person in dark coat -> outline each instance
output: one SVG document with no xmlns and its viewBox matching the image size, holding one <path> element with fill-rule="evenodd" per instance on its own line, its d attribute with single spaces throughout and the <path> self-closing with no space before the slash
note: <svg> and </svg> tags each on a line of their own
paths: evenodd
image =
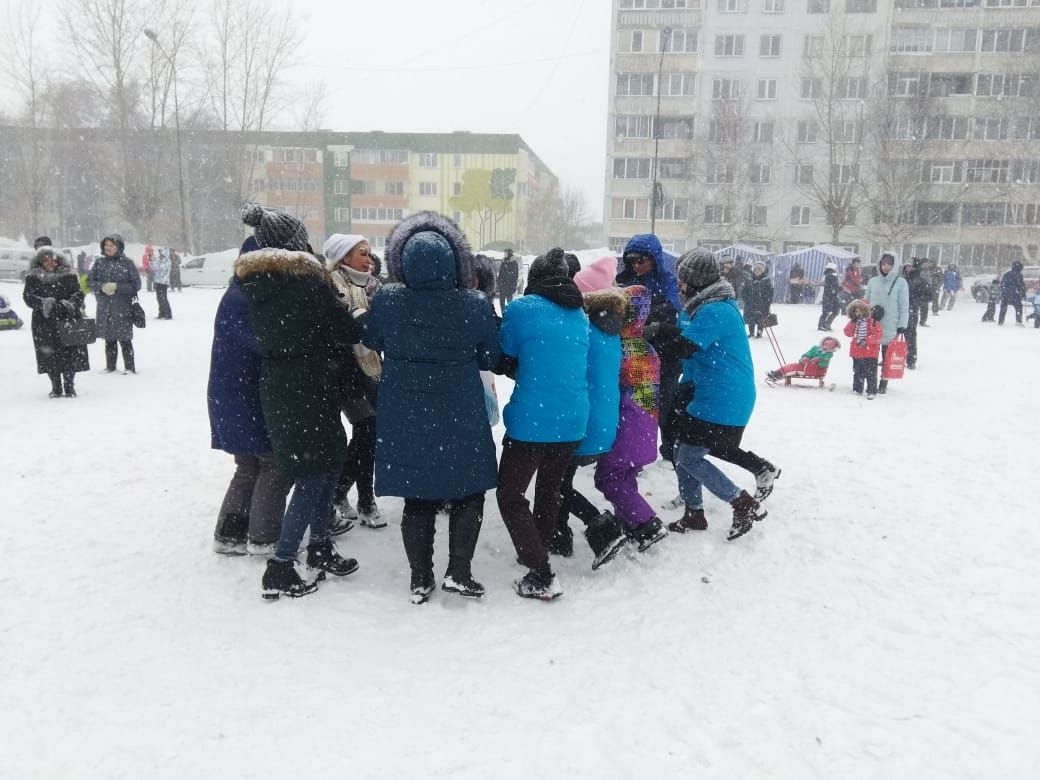
<svg viewBox="0 0 1040 780">
<path fill-rule="evenodd" d="M 449 563 L 441 589 L 471 597 L 481 597 L 485 588 L 471 576 L 471 562 L 481 527 L 485 492 L 496 485 L 495 447 L 489 422 L 480 370 L 490 370 L 499 360 L 499 347 L 492 305 L 473 285 L 472 253 L 463 233 L 453 221 L 428 210 L 410 216 L 395 227 L 387 239 L 386 258 L 393 278 L 401 282 L 384 286 L 374 297 L 364 324 L 364 345 L 383 354 L 375 461 L 375 493 L 405 498 L 401 524 L 402 536 L 411 571 L 412 603 L 425 603 L 434 588 L 433 547 L 436 514 L 446 501 L 450 504 Z"/>
<path fill-rule="evenodd" d="M 169 250 L 171 263 L 170 276 L 170 288 L 178 292 L 182 291 L 181 264 L 181 256 L 172 248 Z"/>
<path fill-rule="evenodd" d="M 260 396 L 261 350 L 249 320 L 248 301 L 237 278 L 233 277 L 218 306 L 215 319 L 207 395 L 212 447 L 233 455 L 236 467 L 219 511 L 214 536 L 214 551 L 224 554 L 270 554 L 280 534 L 287 496 L 293 481 L 279 471 L 264 419 Z M 251 236 L 243 246 L 243 253 L 259 249 Z"/>
<path fill-rule="evenodd" d="M 61 343 L 61 335 L 64 324 L 80 318 L 84 298 L 75 272 L 61 253 L 49 246 L 42 246 L 37 251 L 25 280 L 23 299 L 32 310 L 31 326 L 38 373 L 48 375 L 51 381 L 50 398 L 75 397 L 74 373 L 89 371 L 89 361 L 86 346 L 66 346 Z"/>
<path fill-rule="evenodd" d="M 908 285 L 908 294 L 909 308 L 908 323 L 904 333 L 907 344 L 906 369 L 915 369 L 918 357 L 918 325 L 925 327 L 928 310 L 932 300 L 932 289 L 923 272 L 923 265 L 925 261 L 920 258 L 913 258 L 910 265 L 904 266 L 903 273 Z"/>
<path fill-rule="evenodd" d="M 823 283 L 823 293 L 821 301 L 821 315 L 818 322 L 818 331 L 832 331 L 831 325 L 841 309 L 840 297 L 841 287 L 837 274 L 837 264 L 830 262 L 825 265 L 825 273 Z"/>
<path fill-rule="evenodd" d="M 788 279 L 788 302 L 792 304 L 797 304 L 802 302 L 806 290 L 805 271 L 801 264 L 796 262 L 790 269 Z"/>
<path fill-rule="evenodd" d="M 748 327 L 749 338 L 761 338 L 763 331 L 762 323 L 769 314 L 773 296 L 773 282 L 766 273 L 766 264 L 761 261 L 756 261 L 753 266 L 751 279 L 744 284 L 744 320 Z"/>
<path fill-rule="evenodd" d="M 1016 260 L 1012 265 L 1010 270 L 1006 272 L 1001 279 L 1001 298 L 998 324 L 1003 326 L 1008 307 L 1012 306 L 1015 310 L 1017 325 L 1023 326 L 1023 300 L 1026 293 L 1026 289 L 1023 274 L 1023 264 Z"/>
<path fill-rule="evenodd" d="M 131 306 L 141 287 L 141 276 L 133 263 L 124 253 L 125 245 L 121 235 L 112 234 L 102 239 L 100 245 L 102 256 L 95 261 L 88 275 L 87 285 L 97 298 L 96 319 L 98 335 L 105 342 L 106 374 L 116 371 L 117 343 L 122 350 L 125 373 L 136 373 L 134 348 L 132 344 L 133 328 L 131 317 Z"/>
<path fill-rule="evenodd" d="M 519 266 L 512 249 L 506 249 L 499 268 L 496 282 L 500 303 L 500 312 L 504 312 L 505 306 L 514 298 L 519 280 Z"/>
<path fill-rule="evenodd" d="M 240 256 L 235 263 L 235 275 L 248 302 L 250 322 L 259 345 L 261 357 L 260 397 L 263 416 L 279 471 L 293 480 L 293 495 L 283 519 L 278 544 L 262 578 L 263 597 L 302 596 L 316 589 L 316 583 L 305 583 L 293 567 L 305 532 L 310 527 L 306 565 L 340 577 L 355 572 L 357 561 L 340 557 L 329 534 L 334 490 L 346 456 L 347 440 L 340 414 L 337 369 L 337 355 L 359 340 L 360 328 L 347 309 L 339 305 L 328 271 L 310 250 L 306 228 L 298 219 L 282 211 L 249 203 L 243 210 L 243 222 L 254 227 L 261 249 Z"/>
</svg>

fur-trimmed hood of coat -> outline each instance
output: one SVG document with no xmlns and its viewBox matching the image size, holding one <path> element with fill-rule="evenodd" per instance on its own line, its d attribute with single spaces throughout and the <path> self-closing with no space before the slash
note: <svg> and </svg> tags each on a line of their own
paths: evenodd
<svg viewBox="0 0 1040 780">
<path fill-rule="evenodd" d="M 72 268 L 68 259 L 63 253 L 51 246 L 42 246 L 36 252 L 30 264 L 29 273 L 35 276 L 58 276 L 75 273 Z M 54 256 L 58 264 L 55 270 L 49 272 L 42 268 L 42 260 L 49 255 Z"/>
<path fill-rule="evenodd" d="M 473 288 L 473 253 L 464 234 L 452 220 L 436 212 L 422 211 L 407 218 L 394 227 L 387 239 L 385 254 L 392 280 L 404 283 L 407 287 L 435 288 L 441 285 L 465 289 Z M 447 242 L 453 256 L 437 251 L 430 243 L 425 251 L 405 253 L 408 243 L 418 234 L 427 232 L 438 234 Z M 419 262 L 422 266 L 410 267 Z M 453 279 L 451 272 L 453 265 L 454 269 Z"/>
<path fill-rule="evenodd" d="M 589 318 L 590 323 L 609 335 L 618 335 L 623 325 L 626 312 L 628 308 L 628 298 L 621 288 L 609 288 L 608 289 L 584 293 L 583 307 Z"/>
<path fill-rule="evenodd" d="M 298 277 L 318 277 L 331 286 L 330 274 L 316 257 L 307 252 L 270 248 L 264 248 L 240 255 L 234 265 L 235 276 L 241 281 L 245 281 L 254 275 L 267 274 L 284 275 Z"/>
</svg>

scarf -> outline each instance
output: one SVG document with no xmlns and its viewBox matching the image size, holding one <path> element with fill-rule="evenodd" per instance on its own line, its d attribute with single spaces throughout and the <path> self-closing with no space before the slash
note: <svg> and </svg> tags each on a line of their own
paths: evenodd
<svg viewBox="0 0 1040 780">
<path fill-rule="evenodd" d="M 349 309 L 355 317 L 369 309 L 371 296 L 369 289 L 374 293 L 378 286 L 374 284 L 374 278 L 371 274 L 342 265 L 331 274 L 332 281 L 339 296 L 340 303 Z M 379 354 L 360 343 L 351 346 L 356 362 L 366 376 L 377 381 L 381 378 L 382 362 Z"/>
<path fill-rule="evenodd" d="M 692 318 L 700 307 L 708 303 L 735 299 L 735 293 L 731 284 L 723 278 L 700 290 L 691 297 L 687 299 L 684 305 L 684 311 Z"/>
<path fill-rule="evenodd" d="M 582 294 L 572 280 L 565 276 L 548 276 L 528 284 L 524 292 L 525 295 L 534 294 L 541 296 L 564 308 L 571 309 L 582 309 L 584 300 Z"/>
</svg>

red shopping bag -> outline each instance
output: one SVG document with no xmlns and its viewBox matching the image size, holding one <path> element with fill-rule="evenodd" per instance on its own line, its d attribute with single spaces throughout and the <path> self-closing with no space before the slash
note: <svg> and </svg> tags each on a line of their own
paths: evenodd
<svg viewBox="0 0 1040 780">
<path fill-rule="evenodd" d="M 896 339 L 889 343 L 885 352 L 885 356 L 882 368 L 882 378 L 887 379 L 903 379 L 907 353 L 907 343 L 901 335 Z"/>
</svg>

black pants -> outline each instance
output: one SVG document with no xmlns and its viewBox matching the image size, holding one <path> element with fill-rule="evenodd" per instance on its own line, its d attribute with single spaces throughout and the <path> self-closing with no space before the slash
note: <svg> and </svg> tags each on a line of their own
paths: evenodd
<svg viewBox="0 0 1040 780">
<path fill-rule="evenodd" d="M 660 453 L 664 459 L 671 461 L 675 440 L 675 432 L 674 417 L 671 411 L 675 407 L 677 395 L 678 382 L 682 372 L 682 362 L 678 360 L 662 360 L 660 365 L 659 406 L 659 426 L 661 442 Z"/>
<path fill-rule="evenodd" d="M 548 545 L 558 520 L 561 500 L 561 487 L 578 442 L 546 443 L 522 442 L 506 437 L 503 442 L 496 495 L 498 506 L 517 553 L 520 564 L 532 570 L 549 571 Z M 526 489 L 537 473 L 533 513 L 525 495 Z"/>
<path fill-rule="evenodd" d="M 601 511 L 584 496 L 573 487 L 573 480 L 578 469 L 584 465 L 588 465 L 592 459 L 574 459 L 566 470 L 561 488 L 561 503 L 557 523 L 564 526 L 568 521 L 569 516 L 573 514 L 586 526 L 600 517 Z"/>
<path fill-rule="evenodd" d="M 444 504 L 444 500 L 434 500 L 406 498 L 402 515 L 402 537 L 411 570 L 432 577 L 436 513 Z M 479 493 L 449 502 L 449 563 L 447 571 L 448 576 L 466 576 L 470 574 L 470 566 L 482 523 L 484 493 Z"/>
<path fill-rule="evenodd" d="M 357 505 L 359 510 L 371 508 L 374 504 L 374 457 L 376 441 L 376 417 L 372 416 L 352 425 L 352 436 L 347 449 L 347 457 L 336 489 L 335 498 L 337 503 L 346 499 L 351 487 L 357 485 Z"/>
<path fill-rule="evenodd" d="M 1021 300 L 1014 300 L 1002 299 L 1000 305 L 1000 310 L 998 320 L 998 324 L 1003 325 L 1009 305 L 1015 309 L 1017 323 L 1022 323 L 1023 312 L 1023 308 Z"/>
<path fill-rule="evenodd" d="M 134 352 L 132 341 L 111 341 L 105 340 L 105 347 L 106 369 L 115 371 L 118 353 L 117 345 L 122 348 L 123 360 L 125 369 L 129 371 L 135 371 L 135 363 Z"/>
<path fill-rule="evenodd" d="M 158 319 L 172 319 L 172 311 L 168 299 L 168 285 L 155 283 L 154 288 L 158 305 Z"/>
<path fill-rule="evenodd" d="M 499 297 L 500 301 L 500 312 L 503 313 L 506 306 L 513 298 L 513 294 L 500 293 Z"/>
<path fill-rule="evenodd" d="M 821 315 L 818 324 L 818 328 L 830 329 L 832 322 L 838 314 L 840 310 L 839 302 L 836 299 L 832 301 L 824 300 L 822 303 Z"/>
<path fill-rule="evenodd" d="M 677 443 L 685 443 L 708 448 L 711 456 L 733 464 L 755 475 L 764 471 L 773 464 L 752 452 L 744 450 L 740 447 L 745 429 L 743 426 L 729 426 L 712 423 L 693 417 L 684 411 L 677 420 Z"/>
<path fill-rule="evenodd" d="M 877 390 L 878 364 L 877 358 L 862 357 L 864 358 L 853 358 L 853 391 L 857 393 L 863 393 L 865 382 L 867 394 L 872 395 L 876 394 Z"/>
</svg>

